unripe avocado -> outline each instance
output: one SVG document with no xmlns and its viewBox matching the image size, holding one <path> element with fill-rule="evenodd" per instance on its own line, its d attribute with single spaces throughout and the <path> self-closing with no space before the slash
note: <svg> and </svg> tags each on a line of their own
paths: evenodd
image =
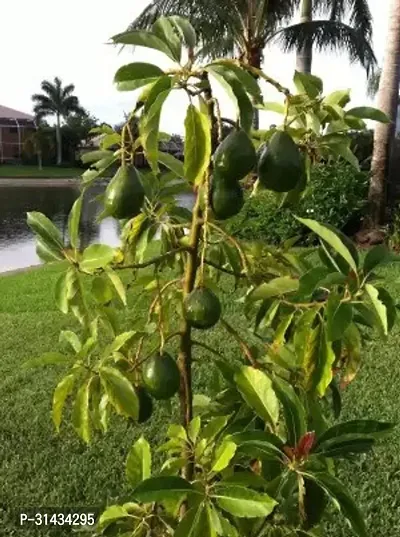
<svg viewBox="0 0 400 537">
<path fill-rule="evenodd" d="M 177 393 L 180 385 L 180 374 L 176 362 L 167 352 L 161 353 L 163 354 L 158 353 L 149 358 L 145 363 L 142 373 L 144 384 L 147 390 L 155 399 L 162 400 L 169 399 Z"/>
<path fill-rule="evenodd" d="M 107 187 L 104 198 L 104 207 L 108 215 L 118 219 L 123 219 L 132 218 L 140 213 L 141 208 L 143 204 L 145 193 L 141 181 L 139 173 L 134 166 L 121 165 Z"/>
<path fill-rule="evenodd" d="M 233 184 L 240 180 L 253 170 L 256 164 L 256 152 L 253 143 L 244 130 L 234 130 L 221 142 L 214 154 L 214 172 L 226 182 Z"/>
<path fill-rule="evenodd" d="M 239 184 L 233 185 L 228 185 L 223 182 L 214 179 L 211 196 L 211 205 L 216 218 L 220 220 L 225 220 L 239 213 L 243 206 L 244 202 L 244 196 L 243 191 Z"/>
<path fill-rule="evenodd" d="M 184 302 L 184 316 L 191 326 L 200 329 L 207 329 L 213 327 L 219 320 L 221 313 L 221 305 L 217 296 L 209 289 L 202 287 L 200 287 L 191 292 L 186 298 Z"/>
<path fill-rule="evenodd" d="M 153 412 L 153 404 L 152 400 L 150 396 L 145 388 L 141 386 L 137 386 L 135 389 L 139 402 L 139 410 L 138 423 L 143 423 L 147 421 L 151 416 Z"/>
<path fill-rule="evenodd" d="M 258 175 L 260 182 L 265 188 L 278 192 L 288 192 L 296 187 L 297 183 L 301 180 L 303 173 L 303 163 L 299 149 L 289 134 L 283 131 L 278 131 L 273 134 L 268 145 L 263 151 L 260 157 L 258 165 Z"/>
</svg>

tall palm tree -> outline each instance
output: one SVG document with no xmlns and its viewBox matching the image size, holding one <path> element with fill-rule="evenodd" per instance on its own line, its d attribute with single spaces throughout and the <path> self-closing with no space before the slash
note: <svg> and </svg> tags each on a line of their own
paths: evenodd
<svg viewBox="0 0 400 537">
<path fill-rule="evenodd" d="M 298 66 L 303 71 L 309 71 L 311 67 L 311 50 L 313 46 L 319 49 L 330 48 L 348 51 L 351 61 L 357 61 L 369 72 L 376 62 L 371 43 L 371 19 L 367 0 L 303 0 L 198 0 L 191 2 L 184 0 L 153 0 L 127 29 L 149 29 L 156 19 L 163 15 L 171 15 L 175 14 L 188 17 L 197 31 L 201 48 L 201 56 L 214 58 L 224 56 L 236 57 L 256 68 L 260 68 L 263 58 L 263 52 L 267 44 L 278 40 L 285 51 L 305 51 L 305 67 L 299 59 Z M 301 23 L 288 25 L 299 6 L 303 1 L 302 12 L 303 17 Z M 313 16 L 321 12 L 329 13 L 329 19 L 313 20 Z M 350 14 L 350 21 L 354 26 L 342 22 L 343 16 Z M 258 126 L 258 113 L 256 109 L 254 127 Z"/>
<path fill-rule="evenodd" d="M 371 178 L 369 192 L 369 215 L 366 226 L 376 228 L 384 221 L 385 215 L 387 181 L 389 176 L 390 155 L 394 138 L 397 116 L 400 78 L 400 0 L 391 0 L 389 10 L 389 23 L 386 41 L 386 47 L 377 96 L 377 106 L 391 119 L 390 123 L 377 123 L 374 134 L 374 145 L 371 168 Z"/>
<path fill-rule="evenodd" d="M 45 80 L 41 83 L 41 88 L 43 93 L 31 95 L 34 103 L 34 112 L 39 120 L 48 116 L 56 116 L 56 122 L 57 159 L 57 165 L 62 164 L 62 147 L 61 124 L 61 119 L 66 119 L 71 113 L 80 114 L 85 114 L 84 109 L 80 106 L 78 98 L 73 93 L 76 87 L 72 84 L 65 85 L 64 87 L 60 78 L 55 77 L 53 82 Z"/>
</svg>

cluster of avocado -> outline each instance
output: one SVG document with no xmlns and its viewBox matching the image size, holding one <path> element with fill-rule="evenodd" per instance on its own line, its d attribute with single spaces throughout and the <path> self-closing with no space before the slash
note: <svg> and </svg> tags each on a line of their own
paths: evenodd
<svg viewBox="0 0 400 537">
<path fill-rule="evenodd" d="M 122 164 L 118 169 L 116 173 L 106 188 L 104 199 L 104 208 L 107 215 L 121 220 L 133 218 L 140 213 L 145 197 L 145 193 L 138 170 L 133 165 Z"/>
<path fill-rule="evenodd" d="M 254 146 L 251 140 L 244 131 L 235 129 L 224 139 L 218 147 L 214 155 L 214 165 L 211 189 L 211 195 L 210 204 L 216 218 L 220 220 L 225 220 L 239 213 L 243 206 L 244 202 L 244 196 L 239 181 L 251 172 L 254 168 L 256 164 L 256 154 Z"/>
</svg>

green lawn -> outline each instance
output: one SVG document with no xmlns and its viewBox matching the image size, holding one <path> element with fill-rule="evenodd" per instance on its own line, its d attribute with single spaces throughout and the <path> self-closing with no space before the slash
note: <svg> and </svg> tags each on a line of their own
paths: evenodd
<svg viewBox="0 0 400 537">
<path fill-rule="evenodd" d="M 55 167 L 57 166 L 45 167 L 41 170 L 36 166 L 14 165 L 0 165 L 0 178 L 69 178 L 73 178 L 81 175 L 83 170 L 79 168 Z"/>
<path fill-rule="evenodd" d="M 79 507 L 99 505 L 130 496 L 124 478 L 124 461 L 132 441 L 144 432 L 149 439 L 158 442 L 162 437 L 169 417 L 167 409 L 158 406 L 151 424 L 146 427 L 132 426 L 122 419 L 114 418 L 108 435 L 96 439 L 91 446 L 86 447 L 79 441 L 69 425 L 63 426 L 60 437 L 55 435 L 50 417 L 52 391 L 63 370 L 52 368 L 23 371 L 20 365 L 26 360 L 48 350 L 57 349 L 59 330 L 74 327 L 74 321 L 56 310 L 52 293 L 58 270 L 52 266 L 26 273 L 0 278 L 0 528 L 0 536 L 27 536 L 71 535 L 67 530 L 58 528 L 55 533 L 43 528 L 35 534 L 31 525 L 22 530 L 16 527 L 17 513 L 29 507 Z M 400 537 L 400 429 L 383 446 L 356 463 L 342 468 L 342 473 L 367 516 L 371 537 L 387 536 Z M 345 393 L 343 418 L 368 417 L 400 422 L 399 384 L 400 372 L 400 332 L 396 328 L 388 343 L 377 341 L 370 344 L 365 357 L 365 364 L 359 378 Z M 196 349 L 196 388 L 201 392 L 210 388 L 214 375 L 210 366 L 211 358 L 205 351 Z M 239 355 L 236 345 L 218 327 L 207 333 L 207 343 L 226 354 L 227 358 L 232 360 Z M 225 286 L 224 303 L 225 315 L 235 317 L 234 322 L 243 325 L 229 287 Z M 400 297 L 400 283 L 396 284 L 398 269 L 390 268 L 386 270 L 391 288 L 398 301 Z M 131 294 L 129 315 L 132 319 L 146 303 Z M 329 535 L 333 537 L 350 537 L 350 530 L 342 524 L 335 524 Z"/>
</svg>

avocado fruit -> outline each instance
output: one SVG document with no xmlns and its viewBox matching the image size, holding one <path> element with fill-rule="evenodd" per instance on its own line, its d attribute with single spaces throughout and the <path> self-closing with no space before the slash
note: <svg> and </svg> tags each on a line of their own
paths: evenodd
<svg viewBox="0 0 400 537">
<path fill-rule="evenodd" d="M 227 183 L 234 184 L 243 178 L 255 168 L 257 160 L 255 148 L 251 140 L 245 131 L 235 129 L 223 140 L 217 148 L 214 155 L 214 172 Z"/>
<path fill-rule="evenodd" d="M 214 326 L 218 322 L 221 315 L 221 305 L 219 299 L 210 289 L 203 287 L 199 287 L 191 292 L 184 300 L 184 316 L 187 322 L 193 327 L 199 329 L 208 329 Z"/>
<path fill-rule="evenodd" d="M 151 398 L 149 394 L 145 388 L 141 386 L 137 386 L 135 389 L 136 394 L 138 398 L 139 404 L 139 408 L 138 423 L 143 423 L 147 421 L 151 416 L 153 412 L 153 403 Z"/>
<path fill-rule="evenodd" d="M 155 354 L 148 359 L 145 363 L 142 371 L 142 375 L 145 388 L 156 400 L 164 400 L 169 399 L 177 393 L 180 385 L 180 375 L 178 367 L 175 360 L 168 353 L 164 352 Z"/>
<path fill-rule="evenodd" d="M 220 180 L 214 176 L 214 179 L 211 192 L 211 206 L 215 216 L 219 220 L 225 220 L 239 213 L 244 204 L 244 196 L 242 188 L 239 184 L 231 185 L 227 185 L 224 181 Z"/>
<path fill-rule="evenodd" d="M 294 189 L 303 176 L 304 170 L 304 162 L 297 146 L 289 134 L 283 131 L 278 131 L 274 133 L 269 142 L 262 152 L 258 164 L 258 176 L 261 184 L 268 189 L 277 192 L 288 192 Z"/>
<path fill-rule="evenodd" d="M 132 218 L 140 213 L 144 201 L 145 193 L 141 181 L 140 174 L 135 167 L 122 164 L 119 168 L 107 187 L 104 196 L 104 207 L 105 211 L 108 215 L 120 220 Z"/>
</svg>

